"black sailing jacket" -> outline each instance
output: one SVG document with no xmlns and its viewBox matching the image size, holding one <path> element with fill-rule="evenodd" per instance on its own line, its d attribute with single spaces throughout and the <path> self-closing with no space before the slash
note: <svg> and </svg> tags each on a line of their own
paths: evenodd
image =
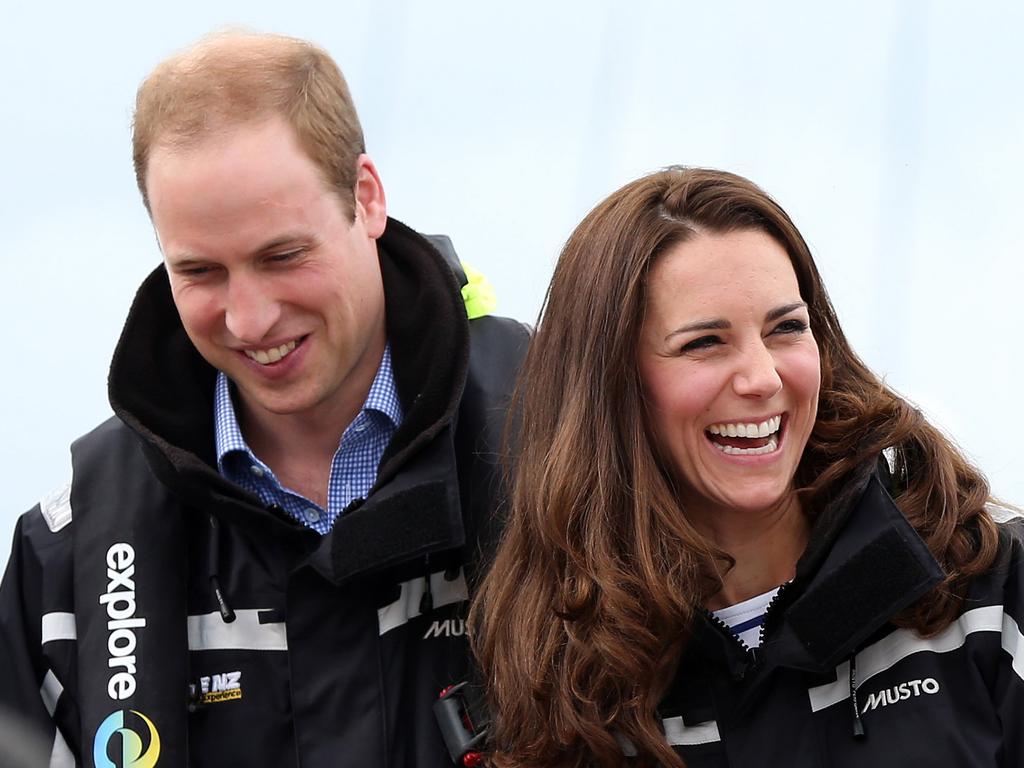
<svg viewBox="0 0 1024 768">
<path fill-rule="evenodd" d="M 451 765 L 430 708 L 444 684 L 466 676 L 465 603 L 481 541 L 491 541 L 497 490 L 497 455 L 505 405 L 528 338 L 524 326 L 498 317 L 468 319 L 454 271 L 429 241 L 392 219 L 379 243 L 395 378 L 405 417 L 386 451 L 369 498 L 352 503 L 326 537 L 319 536 L 225 480 L 216 472 L 212 421 L 215 372 L 196 353 L 180 325 L 162 267 L 139 290 L 112 362 L 109 385 L 115 416 L 72 446 L 73 480 L 68 486 L 21 517 L 0 595 L 0 701 L 43 729 L 51 749 L 50 766 L 247 766 L 360 768 Z"/>
<path fill-rule="evenodd" d="M 899 768 L 924 766 L 940 768 L 1017 768 L 1024 765 L 1024 618 L 1024 521 L 1004 509 L 989 508 L 1001 527 L 1001 549 L 993 568 L 973 582 L 962 615 L 937 636 L 925 638 L 888 622 L 942 579 L 942 571 L 886 490 L 888 478 L 884 467 L 857 481 L 818 518 L 809 548 L 798 564 L 796 575 L 768 608 L 761 647 L 751 652 L 708 613 L 700 616 L 670 692 L 660 707 L 666 736 L 690 768 L 741 768 L 785 766 L 789 768 Z"/>
</svg>

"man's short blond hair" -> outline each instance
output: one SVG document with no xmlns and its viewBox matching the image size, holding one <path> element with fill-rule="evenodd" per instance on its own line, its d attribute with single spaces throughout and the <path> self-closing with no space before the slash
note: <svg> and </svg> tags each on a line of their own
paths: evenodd
<svg viewBox="0 0 1024 768">
<path fill-rule="evenodd" d="M 365 149 L 362 131 L 346 82 L 339 68 L 326 52 L 308 41 L 278 35 L 233 31 L 213 34 L 158 65 L 138 89 L 133 125 L 133 159 L 137 183 L 148 211 L 149 205 L 146 183 L 148 161 L 155 145 L 187 148 L 219 130 L 280 115 L 292 126 L 303 149 L 323 174 L 325 182 L 335 190 L 352 216 L 358 157 Z"/>
</svg>

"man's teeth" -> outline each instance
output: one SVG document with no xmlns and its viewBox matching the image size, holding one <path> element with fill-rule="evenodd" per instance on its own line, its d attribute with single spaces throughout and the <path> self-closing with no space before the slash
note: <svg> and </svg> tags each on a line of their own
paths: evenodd
<svg viewBox="0 0 1024 768">
<path fill-rule="evenodd" d="M 297 344 L 297 340 L 293 340 L 277 347 L 264 350 L 244 350 L 245 354 L 251 359 L 262 365 L 278 362 L 296 348 Z"/>
<path fill-rule="evenodd" d="M 721 435 L 731 437 L 767 437 L 775 433 L 779 430 L 781 422 L 781 414 L 758 424 L 750 423 L 723 423 L 710 426 L 707 430 L 711 435 Z M 756 452 L 763 453 L 768 451 L 757 449 L 736 449 L 731 452 Z"/>
<path fill-rule="evenodd" d="M 777 439 L 773 436 L 766 445 L 756 448 L 738 448 L 711 442 L 714 446 L 724 453 L 732 455 L 756 455 L 770 453 L 776 450 L 778 445 Z"/>
</svg>

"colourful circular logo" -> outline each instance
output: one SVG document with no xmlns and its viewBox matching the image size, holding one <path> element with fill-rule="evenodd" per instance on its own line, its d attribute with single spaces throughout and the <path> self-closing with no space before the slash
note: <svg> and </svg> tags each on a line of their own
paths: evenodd
<svg viewBox="0 0 1024 768">
<path fill-rule="evenodd" d="M 144 750 L 144 739 L 136 730 L 125 725 L 125 710 L 114 711 L 103 721 L 97 730 L 94 741 L 93 760 L 96 768 L 153 768 L 157 763 L 160 753 L 160 741 L 158 732 L 152 721 L 140 712 L 133 710 L 128 711 L 141 719 L 148 728 L 148 747 Z M 108 746 L 118 733 L 121 738 L 120 763 L 112 761 L 108 753 Z"/>
</svg>

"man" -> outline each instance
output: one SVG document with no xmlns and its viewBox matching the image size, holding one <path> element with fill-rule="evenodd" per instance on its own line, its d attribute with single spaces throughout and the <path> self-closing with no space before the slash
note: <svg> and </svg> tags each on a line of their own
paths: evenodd
<svg viewBox="0 0 1024 768">
<path fill-rule="evenodd" d="M 209 38 L 157 67 L 138 93 L 133 134 L 135 173 L 165 261 L 141 286 L 114 355 L 108 382 L 114 417 L 72 446 L 73 482 L 20 518 L 0 601 L 0 700 L 48 728 L 52 765 L 114 765 L 450 766 L 430 707 L 443 686 L 466 676 L 465 603 L 496 501 L 497 450 L 507 397 L 527 339 L 520 324 L 482 315 L 454 255 L 386 215 L 385 197 L 341 73 L 326 54 L 306 42 L 274 36 L 232 34 Z"/>
</svg>

